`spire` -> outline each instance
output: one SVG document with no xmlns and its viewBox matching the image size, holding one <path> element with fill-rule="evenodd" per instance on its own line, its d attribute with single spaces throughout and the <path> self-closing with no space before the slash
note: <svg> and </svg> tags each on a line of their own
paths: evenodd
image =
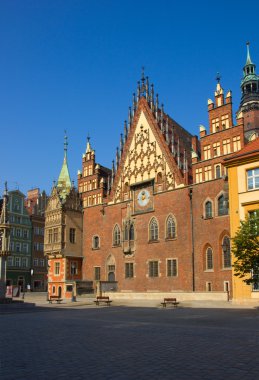
<svg viewBox="0 0 259 380">
<path fill-rule="evenodd" d="M 92 149 L 90 143 L 90 137 L 88 132 L 87 139 L 86 153 L 91 153 L 92 151 Z"/>
<path fill-rule="evenodd" d="M 248 42 L 246 43 L 247 47 L 247 56 L 246 65 L 250 65 L 253 64 L 250 57 L 250 51 L 249 50 L 250 42 Z"/>
<path fill-rule="evenodd" d="M 57 188 L 59 189 L 61 198 L 65 199 L 72 187 L 70 176 L 67 163 L 67 147 L 68 145 L 66 132 L 65 130 L 64 145 L 64 158 L 63 163 L 59 176 L 57 183 Z"/>
</svg>

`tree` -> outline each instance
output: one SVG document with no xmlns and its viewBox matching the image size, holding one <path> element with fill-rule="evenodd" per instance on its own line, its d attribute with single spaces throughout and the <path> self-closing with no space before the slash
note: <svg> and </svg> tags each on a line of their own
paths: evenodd
<svg viewBox="0 0 259 380">
<path fill-rule="evenodd" d="M 246 218 L 241 224 L 235 236 L 232 240 L 232 252 L 234 256 L 235 260 L 233 265 L 234 269 L 234 275 L 242 279 L 247 285 L 251 285 L 258 286 L 259 280 L 259 220 L 257 212 L 256 214 Z"/>
</svg>

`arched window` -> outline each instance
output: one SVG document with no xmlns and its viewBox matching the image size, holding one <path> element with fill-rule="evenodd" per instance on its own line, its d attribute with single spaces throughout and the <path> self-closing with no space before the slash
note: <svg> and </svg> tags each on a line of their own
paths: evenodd
<svg viewBox="0 0 259 380">
<path fill-rule="evenodd" d="M 92 244 L 93 249 L 98 249 L 100 246 L 100 241 L 99 236 L 93 236 L 93 244 L 92 242 L 93 246 Z"/>
<path fill-rule="evenodd" d="M 129 240 L 133 241 L 134 239 L 134 234 L 135 236 L 134 231 L 134 224 L 132 223 L 130 224 L 129 233 Z"/>
<path fill-rule="evenodd" d="M 221 174 L 220 165 L 216 165 L 215 171 L 216 177 L 217 179 L 221 177 Z"/>
<path fill-rule="evenodd" d="M 206 270 L 212 270 L 213 268 L 213 253 L 212 248 L 208 247 L 210 248 L 207 248 L 206 253 Z"/>
<path fill-rule="evenodd" d="M 207 201 L 205 204 L 205 216 L 206 220 L 208 218 L 212 218 L 212 203 L 211 201 Z"/>
<path fill-rule="evenodd" d="M 124 228 L 124 241 L 130 240 L 129 239 L 129 234 L 128 223 L 125 223 Z"/>
<path fill-rule="evenodd" d="M 176 224 L 174 218 L 171 216 L 169 216 L 166 223 L 166 238 L 168 239 L 172 239 L 176 238 Z"/>
<path fill-rule="evenodd" d="M 157 220 L 154 218 L 152 218 L 152 219 L 149 226 L 149 240 L 152 241 L 157 241 L 158 239 L 158 227 Z"/>
<path fill-rule="evenodd" d="M 120 240 L 120 229 L 118 225 L 116 224 L 114 228 L 113 235 L 113 245 L 116 246 L 120 245 L 121 241 Z"/>
<path fill-rule="evenodd" d="M 218 199 L 218 215 L 220 216 L 229 214 L 228 213 L 228 204 L 227 200 L 224 196 L 223 193 Z"/>
<path fill-rule="evenodd" d="M 223 268 L 230 268 L 231 266 L 231 259 L 230 244 L 230 240 L 228 236 L 226 236 L 223 238 L 222 245 L 222 253 L 223 261 L 222 259 Z"/>
</svg>

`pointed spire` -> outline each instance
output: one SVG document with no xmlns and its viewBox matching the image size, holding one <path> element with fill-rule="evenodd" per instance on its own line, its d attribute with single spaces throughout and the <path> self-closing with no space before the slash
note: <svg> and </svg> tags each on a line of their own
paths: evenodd
<svg viewBox="0 0 259 380">
<path fill-rule="evenodd" d="M 70 176 L 67 164 L 67 148 L 68 144 L 67 140 L 68 140 L 65 130 L 64 147 L 64 158 L 63 163 L 59 176 L 57 183 L 57 187 L 60 189 L 60 197 L 64 199 L 70 191 L 72 187 Z"/>
<path fill-rule="evenodd" d="M 137 104 L 139 102 L 140 98 L 140 83 L 138 80 L 137 85 Z"/>
<path fill-rule="evenodd" d="M 180 167 L 180 140 L 178 137 L 177 150 L 177 162 L 179 169 Z"/>
<path fill-rule="evenodd" d="M 149 79 L 147 75 L 146 80 L 146 89 L 145 87 L 146 93 L 146 100 L 149 101 Z"/>
<path fill-rule="evenodd" d="M 124 124 L 124 143 L 125 145 L 128 135 L 127 122 L 125 119 Z"/>
<path fill-rule="evenodd" d="M 164 106 L 165 105 L 161 104 L 161 108 L 160 121 L 160 127 L 163 134 L 164 132 L 163 118 L 164 116 Z"/>
<path fill-rule="evenodd" d="M 134 92 L 133 94 L 133 103 L 132 112 L 133 116 L 134 116 L 136 109 L 136 97 Z"/>
<path fill-rule="evenodd" d="M 116 170 L 118 170 L 119 162 L 119 157 L 120 159 L 119 154 L 119 149 L 117 146 L 116 151 Z"/>
<path fill-rule="evenodd" d="M 64 140 L 64 160 L 68 159 L 67 158 L 67 151 L 68 143 L 67 139 L 68 140 L 66 132 L 66 130 L 63 132 L 65 133 Z"/>
<path fill-rule="evenodd" d="M 132 118 L 131 107 L 129 107 L 128 114 L 128 126 L 130 127 L 131 126 Z"/>
<path fill-rule="evenodd" d="M 151 84 L 151 88 L 150 101 L 150 105 L 152 112 L 154 109 L 154 86 L 155 85 Z"/>
<path fill-rule="evenodd" d="M 123 135 L 121 132 L 120 137 L 120 157 L 122 157 L 123 147 L 124 143 L 123 145 Z"/>
<path fill-rule="evenodd" d="M 92 151 L 92 149 L 90 143 L 90 137 L 88 132 L 87 139 L 86 153 L 91 153 Z"/>
<path fill-rule="evenodd" d="M 114 160 L 112 160 L 112 172 L 111 185 L 112 185 L 114 180 L 115 172 Z"/>
<path fill-rule="evenodd" d="M 249 50 L 250 42 L 248 42 L 246 43 L 247 47 L 247 56 L 246 65 L 250 65 L 253 64 L 250 57 L 250 51 Z"/>
<path fill-rule="evenodd" d="M 171 143 L 171 150 L 174 157 L 175 155 L 175 148 L 174 143 L 175 145 L 174 136 L 174 126 L 172 126 L 172 130 Z"/>
<path fill-rule="evenodd" d="M 156 120 L 158 120 L 158 107 L 159 105 L 158 94 L 156 94 L 155 110 L 156 116 Z"/>
<path fill-rule="evenodd" d="M 168 145 L 169 143 L 169 119 L 167 115 L 166 122 L 166 141 Z"/>
</svg>

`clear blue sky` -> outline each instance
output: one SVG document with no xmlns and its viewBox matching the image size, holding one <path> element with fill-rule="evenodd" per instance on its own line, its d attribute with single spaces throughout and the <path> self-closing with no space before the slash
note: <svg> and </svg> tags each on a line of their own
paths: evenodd
<svg viewBox="0 0 259 380">
<path fill-rule="evenodd" d="M 206 1 L 142 0 L 0 0 L 0 119 L 1 141 L 0 172 L 0 192 L 2 193 L 5 179 L 10 190 L 18 187 L 24 193 L 35 186 L 50 192 L 52 181 L 58 177 L 63 159 L 63 136 L 66 129 L 68 137 L 68 160 L 71 177 L 76 181 L 86 143 L 87 133 L 91 135 L 91 143 L 96 152 L 96 159 L 100 164 L 110 167 L 123 127 L 137 82 L 140 78 L 142 65 L 159 95 L 159 100 L 164 103 L 165 111 L 191 133 L 198 134 L 198 124 L 207 125 L 207 99 L 214 96 L 216 72 L 220 72 L 222 77 L 221 83 L 224 89 L 233 91 L 234 111 L 238 108 L 240 97 L 240 81 L 246 58 L 246 40 L 250 41 L 251 59 L 259 66 L 259 39 L 258 24 L 259 2 L 251 0 L 247 2 L 230 0 L 211 2 Z"/>
</svg>

